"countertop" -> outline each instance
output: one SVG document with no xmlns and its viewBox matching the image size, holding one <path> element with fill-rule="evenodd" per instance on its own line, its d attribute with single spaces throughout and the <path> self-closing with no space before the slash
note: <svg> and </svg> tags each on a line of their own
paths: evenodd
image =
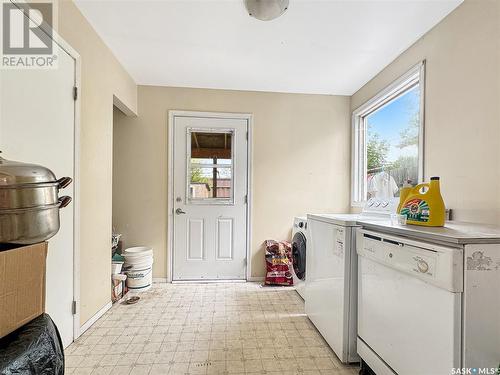
<svg viewBox="0 0 500 375">
<path fill-rule="evenodd" d="M 470 244 L 500 243 L 500 227 L 485 224 L 481 224 L 453 221 L 446 222 L 444 227 L 429 227 L 413 225 L 392 225 L 390 220 L 373 220 L 360 218 L 357 223 L 364 228 L 407 237 L 430 241 L 437 241 L 457 246 L 461 245 Z"/>
</svg>

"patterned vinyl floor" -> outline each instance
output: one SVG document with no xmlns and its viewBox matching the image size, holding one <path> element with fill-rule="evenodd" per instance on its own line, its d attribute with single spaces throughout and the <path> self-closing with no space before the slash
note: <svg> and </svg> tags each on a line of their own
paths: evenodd
<svg viewBox="0 0 500 375">
<path fill-rule="evenodd" d="M 185 374 L 230 374 L 305 375 L 320 374 L 353 375 L 358 373 L 359 367 L 342 365 L 304 313 L 304 302 L 293 289 L 274 287 L 262 287 L 257 283 L 179 284 L 154 284 L 150 291 L 141 294 L 141 300 L 135 305 L 116 304 L 81 337 L 66 350 L 66 374 Z"/>
</svg>

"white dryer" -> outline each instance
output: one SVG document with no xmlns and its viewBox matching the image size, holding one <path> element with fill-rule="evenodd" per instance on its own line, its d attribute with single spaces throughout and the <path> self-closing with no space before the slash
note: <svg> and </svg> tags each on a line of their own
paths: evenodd
<svg viewBox="0 0 500 375">
<path fill-rule="evenodd" d="M 295 217 L 294 220 L 292 232 L 292 261 L 293 265 L 292 270 L 293 279 L 296 290 L 301 297 L 305 300 L 306 263 L 307 241 L 307 217 Z"/>
</svg>

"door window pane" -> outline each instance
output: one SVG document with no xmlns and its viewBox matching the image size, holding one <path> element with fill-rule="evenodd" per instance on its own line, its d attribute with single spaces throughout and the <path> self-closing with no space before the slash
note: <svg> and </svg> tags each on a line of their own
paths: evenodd
<svg viewBox="0 0 500 375">
<path fill-rule="evenodd" d="M 214 158 L 221 160 L 225 160 L 225 164 L 231 161 L 232 149 L 232 132 L 205 132 L 191 131 L 191 158 L 198 160 L 203 160 L 209 162 Z"/>
<path fill-rule="evenodd" d="M 190 187 L 190 199 L 222 198 L 231 199 L 232 181 L 232 172 L 231 168 L 213 167 L 206 167 L 192 166 L 191 170 Z"/>
<path fill-rule="evenodd" d="M 221 203 L 232 204 L 233 200 L 233 181 L 232 170 L 233 166 L 232 153 L 232 147 L 233 135 L 232 131 L 216 131 L 212 132 L 202 131 L 197 131 L 191 129 L 188 136 L 190 153 L 189 157 L 188 194 L 188 200 L 192 203 Z"/>
</svg>

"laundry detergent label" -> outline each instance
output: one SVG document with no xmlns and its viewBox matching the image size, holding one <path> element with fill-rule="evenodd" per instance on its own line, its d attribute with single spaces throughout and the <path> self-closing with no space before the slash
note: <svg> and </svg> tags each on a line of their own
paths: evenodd
<svg viewBox="0 0 500 375">
<path fill-rule="evenodd" d="M 405 203 L 400 212 L 400 214 L 407 216 L 407 220 L 419 222 L 429 222 L 430 210 L 428 203 L 422 199 L 416 198 L 410 200 Z"/>
</svg>

